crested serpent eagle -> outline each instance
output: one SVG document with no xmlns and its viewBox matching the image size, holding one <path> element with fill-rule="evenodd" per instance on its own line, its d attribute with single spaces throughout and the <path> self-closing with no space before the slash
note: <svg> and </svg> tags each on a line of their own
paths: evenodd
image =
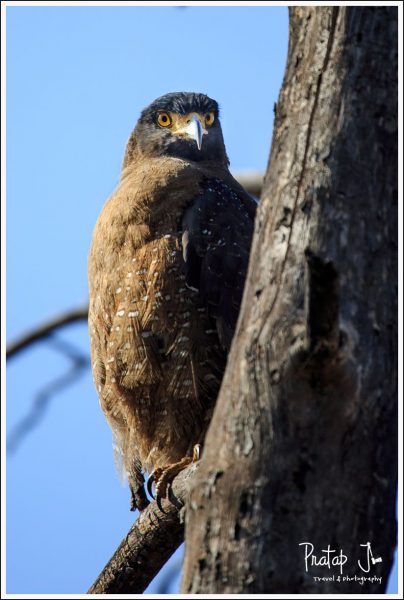
<svg viewBox="0 0 404 600">
<path fill-rule="evenodd" d="M 90 296 L 89 319 L 93 375 L 101 406 L 111 427 L 132 494 L 132 509 L 143 509 L 148 503 L 144 487 L 144 472 L 152 474 L 158 496 L 164 495 L 170 478 L 192 460 L 193 451 L 202 443 L 215 405 L 239 311 L 246 276 L 257 202 L 231 176 L 220 123 L 218 103 L 201 93 L 169 93 L 157 99 L 143 111 L 127 144 L 119 185 L 104 206 L 95 227 L 89 258 L 89 280 Z"/>
</svg>

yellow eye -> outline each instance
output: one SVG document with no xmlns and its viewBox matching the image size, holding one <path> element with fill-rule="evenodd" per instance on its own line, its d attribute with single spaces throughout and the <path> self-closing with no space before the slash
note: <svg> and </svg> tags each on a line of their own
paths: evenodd
<svg viewBox="0 0 404 600">
<path fill-rule="evenodd" d="M 211 126 L 213 124 L 215 117 L 214 112 L 210 112 L 205 115 L 205 122 L 207 126 Z"/>
<path fill-rule="evenodd" d="M 157 121 L 160 127 L 168 127 L 172 124 L 172 120 L 168 113 L 164 112 L 162 112 L 158 114 Z"/>
</svg>

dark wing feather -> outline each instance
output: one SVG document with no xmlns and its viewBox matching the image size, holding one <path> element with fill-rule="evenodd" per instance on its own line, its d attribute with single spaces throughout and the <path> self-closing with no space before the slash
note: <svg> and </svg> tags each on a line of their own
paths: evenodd
<svg viewBox="0 0 404 600">
<path fill-rule="evenodd" d="M 220 340 L 224 347 L 229 350 L 237 320 L 243 293 L 253 232 L 256 203 L 244 190 L 231 187 L 219 179 L 212 179 L 207 182 L 203 193 L 196 198 L 185 212 L 182 221 L 183 235 L 182 239 L 185 275 L 187 285 L 198 290 L 201 298 L 208 310 L 208 314 L 214 319 Z"/>
</svg>

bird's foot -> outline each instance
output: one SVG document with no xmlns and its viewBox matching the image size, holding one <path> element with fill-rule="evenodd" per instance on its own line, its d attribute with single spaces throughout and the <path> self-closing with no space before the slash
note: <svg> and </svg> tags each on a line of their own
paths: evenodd
<svg viewBox="0 0 404 600">
<path fill-rule="evenodd" d="M 160 499 L 166 496 L 168 485 L 172 482 L 176 475 L 190 464 L 198 461 L 200 457 L 201 447 L 198 443 L 193 447 L 193 457 L 187 456 L 183 457 L 180 461 L 156 469 L 150 476 L 147 483 L 147 489 L 150 495 L 156 499 Z M 155 495 L 154 497 L 152 487 L 154 483 L 155 487 Z"/>
</svg>

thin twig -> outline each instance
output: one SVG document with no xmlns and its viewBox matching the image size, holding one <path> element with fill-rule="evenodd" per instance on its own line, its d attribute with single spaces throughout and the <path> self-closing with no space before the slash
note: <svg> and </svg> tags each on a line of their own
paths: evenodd
<svg viewBox="0 0 404 600">
<path fill-rule="evenodd" d="M 85 305 L 66 312 L 62 313 L 38 326 L 29 331 L 18 339 L 10 343 L 7 347 L 6 355 L 7 359 L 13 358 L 16 354 L 32 345 L 34 343 L 49 337 L 54 331 L 74 322 L 82 320 L 87 320 L 88 314 L 88 305 Z"/>
<path fill-rule="evenodd" d="M 13 429 L 8 436 L 7 445 L 7 449 L 10 454 L 15 453 L 23 440 L 38 424 L 43 417 L 48 407 L 51 400 L 54 395 L 80 378 L 84 371 L 89 365 L 89 359 L 80 352 L 73 346 L 65 341 L 53 338 L 49 341 L 54 345 L 57 350 L 63 352 L 70 360 L 72 364 L 69 370 L 49 383 L 35 395 L 33 403 L 27 415 L 21 419 Z"/>
</svg>

